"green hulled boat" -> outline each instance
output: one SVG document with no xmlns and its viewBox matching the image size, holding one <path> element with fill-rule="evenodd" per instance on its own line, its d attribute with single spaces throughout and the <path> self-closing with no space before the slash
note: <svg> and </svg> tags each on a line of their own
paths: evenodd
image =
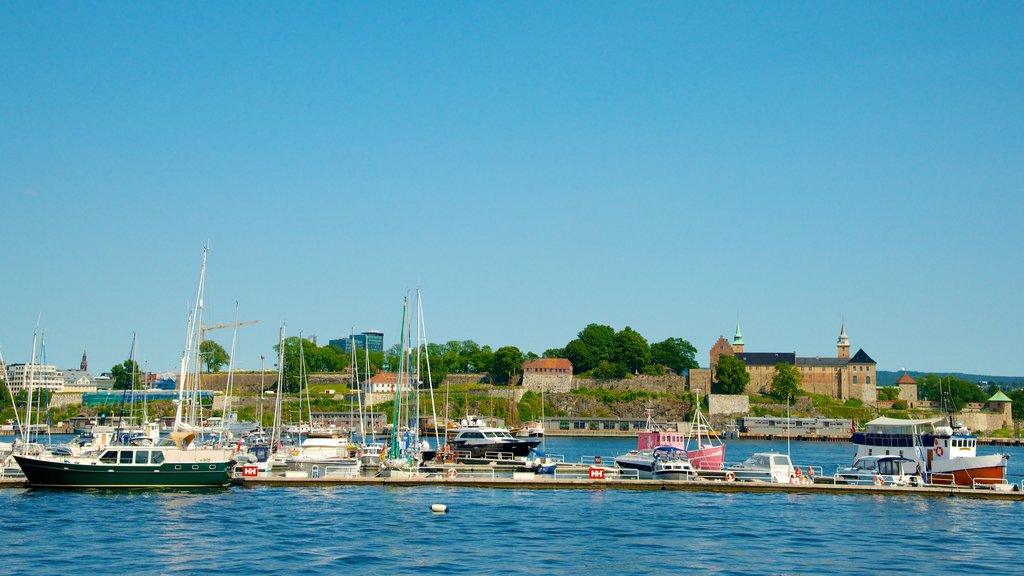
<svg viewBox="0 0 1024 576">
<path fill-rule="evenodd" d="M 34 456 L 14 455 L 30 485 L 44 487 L 79 488 L 112 488 L 193 487 L 225 486 L 230 484 L 235 461 L 229 449 L 188 448 L 170 443 L 162 446 L 113 446 L 77 456 L 47 455 Z"/>
</svg>

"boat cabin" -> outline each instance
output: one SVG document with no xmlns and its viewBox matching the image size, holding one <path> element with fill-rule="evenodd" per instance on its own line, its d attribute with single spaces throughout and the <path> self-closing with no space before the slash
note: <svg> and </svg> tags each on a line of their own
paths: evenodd
<svg viewBox="0 0 1024 576">
<path fill-rule="evenodd" d="M 143 464 L 150 465 L 163 463 L 165 459 L 163 451 L 159 450 L 141 449 L 130 449 L 123 447 L 119 449 L 109 449 L 102 453 L 97 461 L 103 464 Z"/>
</svg>

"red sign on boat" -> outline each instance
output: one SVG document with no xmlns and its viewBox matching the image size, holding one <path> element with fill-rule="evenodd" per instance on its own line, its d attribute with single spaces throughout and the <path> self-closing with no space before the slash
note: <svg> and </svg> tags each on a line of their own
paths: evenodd
<svg viewBox="0 0 1024 576">
<path fill-rule="evenodd" d="M 588 471 L 590 479 L 605 479 L 605 472 L 604 468 L 598 467 L 590 467 Z"/>
<path fill-rule="evenodd" d="M 244 465 L 242 470 L 243 474 L 243 477 L 258 477 L 258 466 L 254 465 Z"/>
</svg>

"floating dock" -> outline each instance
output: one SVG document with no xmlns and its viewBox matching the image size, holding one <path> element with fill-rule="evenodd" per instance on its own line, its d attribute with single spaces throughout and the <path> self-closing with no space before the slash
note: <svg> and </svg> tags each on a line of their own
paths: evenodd
<svg viewBox="0 0 1024 576">
<path fill-rule="evenodd" d="M 440 486 L 478 488 L 534 490 L 541 489 L 584 489 L 647 490 L 767 493 L 840 494 L 862 494 L 883 496 L 910 495 L 940 497 L 957 497 L 1024 501 L 1024 492 L 1017 490 L 939 486 L 926 486 L 920 487 L 835 484 L 823 482 L 807 484 L 788 484 L 759 482 L 700 480 L 678 481 L 624 479 L 554 478 L 540 475 L 530 479 L 518 478 L 453 478 L 424 476 L 411 478 L 387 478 L 365 477 L 341 478 L 281 478 L 277 477 L 236 479 L 236 484 L 245 487 L 316 487 L 339 486 L 378 486 L 401 487 Z M 1015 485 L 1004 485 L 1011 489 Z"/>
<path fill-rule="evenodd" d="M 405 487 L 437 486 L 496 489 L 541 490 L 553 489 L 698 491 L 728 493 L 853 494 L 883 496 L 957 497 L 981 499 L 1024 501 L 1024 493 L 1014 485 L 1003 485 L 1012 490 L 1003 489 L 938 486 L 886 486 L 835 484 L 820 481 L 808 484 L 787 484 L 762 482 L 703 480 L 673 481 L 637 479 L 554 478 L 545 475 L 528 478 L 471 478 L 465 477 L 449 478 L 442 476 L 425 475 L 420 477 L 406 478 L 353 477 L 349 478 L 295 478 L 275 477 L 235 478 L 233 484 L 243 487 L 325 487 L 348 486 Z M 0 478 L 0 488 L 28 488 L 28 483 L 24 479 Z"/>
</svg>

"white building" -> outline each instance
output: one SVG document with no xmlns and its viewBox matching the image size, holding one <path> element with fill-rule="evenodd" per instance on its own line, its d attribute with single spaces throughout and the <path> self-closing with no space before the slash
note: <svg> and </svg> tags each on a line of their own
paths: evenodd
<svg viewBox="0 0 1024 576">
<path fill-rule="evenodd" d="M 54 366 L 47 365 L 17 364 L 7 365 L 8 385 L 12 394 L 16 394 L 23 390 L 27 389 L 30 379 L 32 385 L 35 390 L 47 389 L 51 391 L 61 391 L 64 387 L 64 379 L 61 372 Z"/>
<path fill-rule="evenodd" d="M 63 382 L 62 391 L 76 393 L 93 392 L 97 392 L 97 387 L 93 377 L 87 371 L 71 369 L 61 371 Z"/>
</svg>

